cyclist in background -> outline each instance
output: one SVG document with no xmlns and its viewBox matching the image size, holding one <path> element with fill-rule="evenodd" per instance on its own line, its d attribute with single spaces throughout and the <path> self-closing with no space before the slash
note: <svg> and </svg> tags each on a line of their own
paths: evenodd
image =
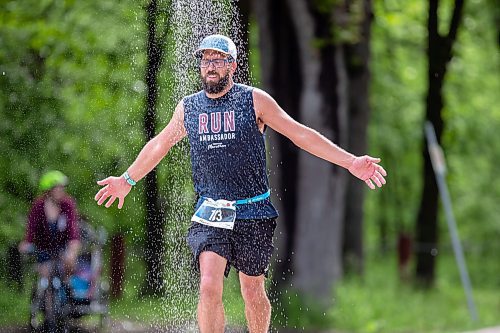
<svg viewBox="0 0 500 333">
<path fill-rule="evenodd" d="M 65 280 L 73 272 L 81 245 L 77 221 L 78 217 L 75 200 L 65 192 L 65 187 L 68 182 L 68 178 L 62 172 L 55 170 L 46 172 L 40 179 L 39 186 L 42 195 L 34 200 L 29 214 L 25 239 L 20 243 L 19 248 L 20 252 L 25 253 L 30 252 L 34 249 L 35 251 L 39 274 L 43 277 L 49 277 L 51 266 L 51 261 L 59 255 L 63 263 Z"/>
</svg>

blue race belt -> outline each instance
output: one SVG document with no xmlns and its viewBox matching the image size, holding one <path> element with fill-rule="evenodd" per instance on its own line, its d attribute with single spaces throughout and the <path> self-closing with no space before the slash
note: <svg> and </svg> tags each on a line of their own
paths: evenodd
<svg viewBox="0 0 500 333">
<path fill-rule="evenodd" d="M 270 195 L 270 190 L 268 190 L 268 191 L 264 193 L 250 198 L 237 200 L 235 202 L 236 205 L 240 205 L 253 203 L 261 201 L 267 199 Z"/>
<path fill-rule="evenodd" d="M 266 192 L 250 198 L 235 200 L 234 203 L 236 205 L 250 204 L 264 200 L 270 197 L 270 190 L 269 190 Z M 207 198 L 202 196 L 203 199 L 207 199 Z"/>
</svg>

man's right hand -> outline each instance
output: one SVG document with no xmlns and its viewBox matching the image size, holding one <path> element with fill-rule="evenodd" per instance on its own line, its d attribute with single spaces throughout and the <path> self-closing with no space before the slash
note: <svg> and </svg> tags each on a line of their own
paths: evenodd
<svg viewBox="0 0 500 333">
<path fill-rule="evenodd" d="M 98 192 L 95 197 L 95 199 L 100 206 L 109 198 L 105 205 L 106 208 L 109 208 L 114 202 L 118 197 L 118 208 L 121 209 L 124 203 L 124 199 L 130 191 L 132 186 L 122 177 L 108 177 L 108 178 L 98 181 L 97 184 L 103 186 Z"/>
</svg>

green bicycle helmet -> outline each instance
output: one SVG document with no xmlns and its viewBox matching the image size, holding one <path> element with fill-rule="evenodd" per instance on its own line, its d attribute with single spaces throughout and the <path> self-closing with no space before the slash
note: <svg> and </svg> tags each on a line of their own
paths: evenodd
<svg viewBox="0 0 500 333">
<path fill-rule="evenodd" d="M 61 172 L 57 170 L 52 170 L 43 174 L 40 179 L 39 184 L 39 189 L 43 192 L 47 191 L 58 185 L 66 186 L 68 183 L 68 177 Z"/>
</svg>

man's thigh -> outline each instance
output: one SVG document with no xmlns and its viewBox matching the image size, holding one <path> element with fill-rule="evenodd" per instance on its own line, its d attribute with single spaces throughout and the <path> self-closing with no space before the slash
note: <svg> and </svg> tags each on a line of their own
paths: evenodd
<svg viewBox="0 0 500 333">
<path fill-rule="evenodd" d="M 208 251 L 204 251 L 200 254 L 199 259 L 200 271 L 201 279 L 207 278 L 222 282 L 227 262 L 227 259 L 214 252 Z"/>
<path fill-rule="evenodd" d="M 274 250 L 273 240 L 274 236 L 274 231 L 276 227 L 276 219 L 261 219 L 259 220 L 240 220 L 236 223 L 233 235 L 233 256 L 232 265 L 239 271 L 249 276 L 254 276 L 266 275 L 269 267 L 271 257 Z"/>
<path fill-rule="evenodd" d="M 187 241 L 193 253 L 193 260 L 194 266 L 197 271 L 200 271 L 201 258 L 199 257 L 205 252 L 214 253 L 226 260 L 225 275 L 229 274 L 229 266 L 226 262 L 231 261 L 232 248 L 231 247 L 230 236 L 228 236 L 229 230 L 212 227 L 197 223 L 193 223 L 189 229 L 187 237 Z"/>
</svg>

